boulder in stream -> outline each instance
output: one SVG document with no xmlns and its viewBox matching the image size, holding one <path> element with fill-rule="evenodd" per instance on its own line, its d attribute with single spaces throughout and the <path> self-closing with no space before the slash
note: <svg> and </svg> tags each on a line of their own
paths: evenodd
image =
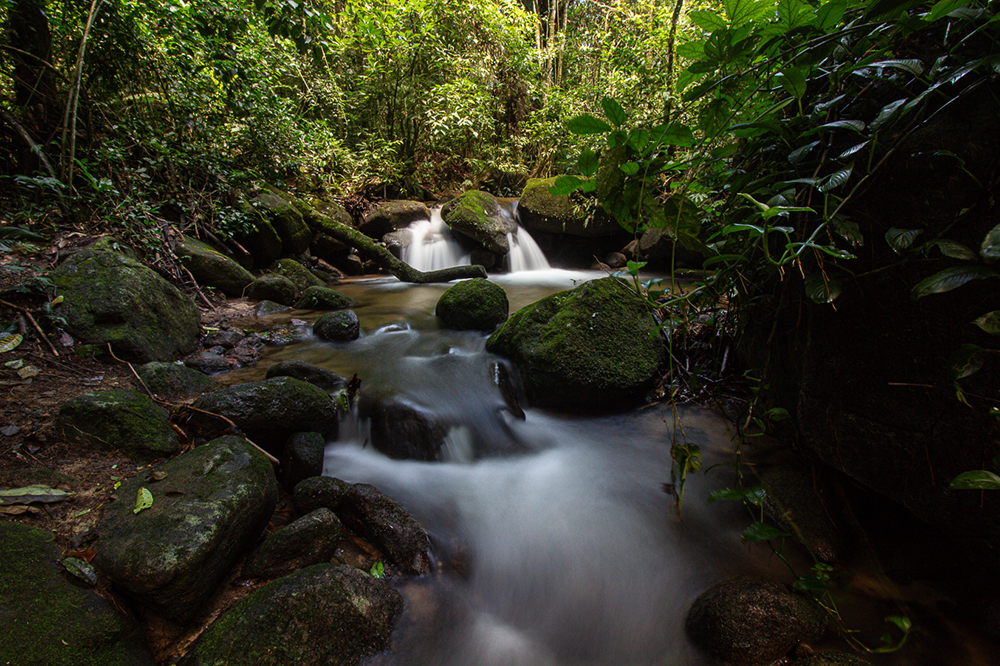
<svg viewBox="0 0 1000 666">
<path fill-rule="evenodd" d="M 341 523 L 331 509 L 319 508 L 279 529 L 267 537 L 264 541 L 249 557 L 241 570 L 244 576 L 263 578 L 274 578 L 286 575 L 304 567 L 329 561 L 336 550 L 341 534 Z"/>
<path fill-rule="evenodd" d="M 459 282 L 446 290 L 437 302 L 435 313 L 445 327 L 458 330 L 472 330 L 491 331 L 508 318 L 509 304 L 505 291 L 499 286 L 483 278 L 475 278 Z"/>
<path fill-rule="evenodd" d="M 298 291 L 294 282 L 283 275 L 268 274 L 262 276 L 253 282 L 248 289 L 247 295 L 250 300 L 257 301 L 271 301 L 285 305 L 290 306 L 295 302 Z"/>
<path fill-rule="evenodd" d="M 283 360 L 269 367 L 266 373 L 266 378 L 285 376 L 301 380 L 327 390 L 344 388 L 347 384 L 347 379 L 330 370 L 301 361 L 289 360 Z"/>
<path fill-rule="evenodd" d="M 346 309 L 356 306 L 355 300 L 327 287 L 313 285 L 305 288 L 294 306 L 299 309 L 334 310 Z"/>
<path fill-rule="evenodd" d="M 391 200 L 382 203 L 362 221 L 359 227 L 360 231 L 371 238 L 378 239 L 390 232 L 404 228 L 417 221 L 430 219 L 430 212 L 426 205 L 420 202 L 401 200 Z"/>
<path fill-rule="evenodd" d="M 351 310 L 343 310 L 324 314 L 314 322 L 313 331 L 316 336 L 323 340 L 335 342 L 347 342 L 357 339 L 360 335 L 360 325 L 357 315 Z"/>
<path fill-rule="evenodd" d="M 587 237 L 607 236 L 621 233 L 622 229 L 610 216 L 590 211 L 582 202 L 582 197 L 577 193 L 570 195 L 555 195 L 548 190 L 556 183 L 555 177 L 547 179 L 529 179 L 518 203 L 518 215 L 523 226 L 533 233 L 539 232 Z"/>
<path fill-rule="evenodd" d="M 66 440 L 95 448 L 119 450 L 131 456 L 148 459 L 169 456 L 179 451 L 180 445 L 177 435 L 169 423 L 169 413 L 145 395 L 130 389 L 113 389 L 82 394 L 64 403 L 60 408 L 55 424 Z"/>
<path fill-rule="evenodd" d="M 324 281 L 315 275 L 301 263 L 289 258 L 279 259 L 271 268 L 274 273 L 286 277 L 294 283 L 299 293 L 310 287 L 315 287 L 324 288 L 328 285 Z"/>
<path fill-rule="evenodd" d="M 484 192 L 473 190 L 460 195 L 443 206 L 441 210 L 442 218 L 452 231 L 465 239 L 475 248 L 481 248 L 501 257 L 509 253 L 510 247 L 507 235 L 514 229 L 509 216 L 501 207 L 494 196 Z"/>
<path fill-rule="evenodd" d="M 372 447 L 391 458 L 430 461 L 438 460 L 440 451 L 448 431 L 448 424 L 442 422 L 434 413 L 399 396 L 391 395 L 379 395 L 379 390 L 363 391 L 358 406 L 358 418 L 370 421 L 370 434 Z"/>
</svg>

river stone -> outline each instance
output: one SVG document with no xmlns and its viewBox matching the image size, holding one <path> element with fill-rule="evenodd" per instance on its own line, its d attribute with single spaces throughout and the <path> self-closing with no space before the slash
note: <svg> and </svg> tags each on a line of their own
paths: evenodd
<svg viewBox="0 0 1000 666">
<path fill-rule="evenodd" d="M 530 179 L 522 194 L 518 204 L 518 216 L 522 225 L 532 233 L 541 232 L 586 237 L 593 237 L 613 235 L 622 231 L 621 227 L 607 215 L 589 215 L 585 207 L 575 199 L 580 195 L 553 195 L 548 190 L 555 182 L 555 177 L 547 179 Z"/>
<path fill-rule="evenodd" d="M 265 299 L 259 302 L 255 314 L 258 317 L 264 317 L 281 312 L 289 310 L 290 306 Z"/>
<path fill-rule="evenodd" d="M 315 476 L 303 480 L 294 487 L 293 494 L 293 501 L 296 508 L 300 513 L 308 513 L 320 508 L 328 508 L 336 513 L 344 499 L 350 491 L 351 487 L 347 482 L 328 476 Z"/>
<path fill-rule="evenodd" d="M 155 471 L 166 476 L 155 483 L 146 472 L 124 482 L 118 492 L 118 500 L 107 505 L 97 527 L 99 539 L 93 548 L 98 552 L 92 563 L 120 589 L 174 622 L 185 623 L 200 610 L 202 604 L 229 573 L 231 567 L 266 526 L 277 502 L 277 485 L 272 465 L 263 454 L 238 437 L 226 436 L 211 441 L 158 466 Z M 140 487 L 152 492 L 152 506 L 138 513 L 134 512 Z"/>
<path fill-rule="evenodd" d="M 173 397 L 192 395 L 201 393 L 214 386 L 215 382 L 204 374 L 177 362 L 162 362 L 156 361 L 145 364 L 138 368 L 137 372 L 144 385 L 155 395 Z"/>
<path fill-rule="evenodd" d="M 205 375 L 212 375 L 230 371 L 236 364 L 236 360 L 223 355 L 224 350 L 220 347 L 199 351 L 185 358 L 183 361 L 186 366 Z"/>
<path fill-rule="evenodd" d="M 279 457 L 287 439 L 295 432 L 313 431 L 335 436 L 337 429 L 336 409 L 328 394 L 314 385 L 289 377 L 274 377 L 269 379 L 227 387 L 198 398 L 193 405 L 196 409 L 227 417 L 252 441 Z M 191 429 L 203 437 L 227 429 L 226 423 L 211 415 L 195 412 L 189 422 Z"/>
<path fill-rule="evenodd" d="M 205 631 L 178 666 L 356 666 L 369 657 L 388 648 L 390 637 L 402 608 L 402 597 L 384 582 L 346 565 L 316 564 L 273 581 L 238 602 Z"/>
<path fill-rule="evenodd" d="M 686 629 L 692 641 L 713 656 L 733 666 L 761 666 L 769 664 L 786 655 L 799 643 L 818 640 L 824 633 L 828 617 L 819 606 L 792 592 L 787 586 L 761 579 L 746 577 L 725 581 L 710 588 L 699 597 L 691 607 L 686 620 Z"/>
<path fill-rule="evenodd" d="M 359 227 L 360 231 L 371 238 L 378 239 L 390 232 L 407 227 L 412 223 L 421 220 L 428 220 L 431 216 L 430 212 L 425 204 L 413 201 L 395 200 L 381 203 L 377 208 L 366 217 Z"/>
<path fill-rule="evenodd" d="M 82 394 L 62 404 L 56 419 L 56 425 L 66 440 L 99 449 L 119 450 L 133 457 L 150 458 L 169 456 L 179 451 L 180 445 L 177 435 L 169 423 L 169 413 L 145 395 L 130 389 L 113 389 Z"/>
<path fill-rule="evenodd" d="M 353 307 L 357 304 L 355 300 L 327 287 L 319 286 L 310 286 L 305 288 L 295 306 L 299 309 L 339 310 Z"/>
<path fill-rule="evenodd" d="M 175 253 L 184 265 L 201 285 L 218 288 L 228 297 L 242 297 L 246 289 L 255 279 L 251 273 L 233 259 L 219 252 L 207 244 L 197 239 L 188 238 L 177 243 L 175 247 Z"/>
<path fill-rule="evenodd" d="M 528 401 L 535 406 L 575 410 L 613 407 L 636 399 L 650 386 L 665 355 L 664 348 L 646 304 L 626 283 L 615 278 L 604 278 L 588 282 L 570 291 L 558 292 L 515 312 L 487 339 L 486 350 L 513 360 L 520 373 Z"/>
<path fill-rule="evenodd" d="M 284 305 L 291 306 L 296 300 L 297 289 L 295 283 L 284 275 L 267 274 L 262 276 L 253 282 L 248 289 L 247 296 L 252 301 L 272 301 Z"/>
<path fill-rule="evenodd" d="M 473 190 L 460 195 L 443 206 L 441 212 L 443 220 L 453 232 L 472 241 L 474 245 L 502 257 L 509 253 L 510 248 L 507 236 L 513 229 L 510 218 L 493 195 L 481 191 Z"/>
<path fill-rule="evenodd" d="M 274 578 L 286 575 L 304 567 L 330 561 L 337 547 L 341 534 L 341 523 L 331 509 L 319 508 L 279 529 L 267 537 L 261 545 L 251 554 L 243 568 L 242 575 L 260 578 Z"/>
<path fill-rule="evenodd" d="M 483 278 L 475 278 L 459 282 L 445 291 L 436 304 L 435 313 L 445 327 L 450 329 L 491 331 L 508 318 L 509 302 L 505 291 L 499 286 Z"/>
<path fill-rule="evenodd" d="M 266 373 L 266 378 L 285 376 L 290 377 L 304 381 L 326 390 L 343 389 L 347 384 L 347 379 L 330 370 L 301 361 L 289 360 L 283 360 L 269 367 Z"/>
<path fill-rule="evenodd" d="M 309 287 L 316 287 L 325 288 L 327 283 L 309 271 L 304 265 L 299 262 L 289 258 L 284 258 L 279 260 L 271 267 L 274 273 L 286 277 L 294 283 L 298 292 L 301 292 Z"/>
<path fill-rule="evenodd" d="M 251 224 L 252 229 L 248 232 L 240 232 L 236 233 L 236 239 L 243 247 L 247 249 L 253 259 L 253 264 L 261 267 L 271 265 L 282 253 L 282 241 L 274 227 L 263 212 L 254 207 L 247 199 L 241 199 L 236 212 Z"/>
<path fill-rule="evenodd" d="M 140 263 L 114 252 L 85 250 L 74 253 L 49 275 L 65 300 L 53 310 L 54 315 L 65 320 L 67 331 L 80 342 L 105 347 L 110 343 L 116 355 L 125 360 L 143 362 L 173 360 L 192 351 L 197 344 L 200 332 L 200 313 L 193 301 L 153 271 Z"/>
<path fill-rule="evenodd" d="M 154 662 L 139 624 L 92 590 L 84 589 L 72 583 L 60 563 L 61 549 L 50 532 L 11 522 L 0 522 L 0 558 L 5 570 L 0 579 L 0 622 L 3 628 L 0 639 L 0 663 L 22 666 L 153 666 Z"/>
<path fill-rule="evenodd" d="M 440 421 L 432 412 L 406 401 L 400 397 L 379 395 L 377 391 L 362 391 L 358 406 L 358 418 L 370 421 L 370 435 L 372 447 L 391 458 L 430 461 L 438 460 L 441 447 L 448 432 L 448 426 Z"/>
<path fill-rule="evenodd" d="M 318 433 L 312 432 L 306 433 L 294 433 L 286 442 L 280 464 L 280 478 L 283 485 L 287 490 L 292 490 L 304 479 L 320 475 L 323 467 L 326 444 L 325 438 Z"/>
<path fill-rule="evenodd" d="M 769 516 L 801 542 L 819 560 L 832 564 L 842 562 L 847 550 L 840 532 L 831 517 L 840 514 L 840 504 L 828 486 L 826 476 L 820 471 L 797 465 L 776 465 L 766 468 L 760 475 L 761 484 L 766 492 L 765 508 Z"/>
<path fill-rule="evenodd" d="M 318 318 L 313 325 L 313 333 L 322 340 L 338 342 L 347 342 L 357 339 L 360 335 L 360 325 L 357 315 L 351 310 L 343 310 L 325 314 Z"/>
<path fill-rule="evenodd" d="M 334 511 L 345 525 L 375 546 L 386 555 L 388 559 L 406 573 L 420 575 L 430 572 L 429 540 L 427 534 L 420 525 L 399 503 L 383 494 L 376 488 L 368 484 L 352 484 L 344 494 Z"/>
<path fill-rule="evenodd" d="M 403 250 L 407 248 L 411 244 L 413 236 L 409 229 L 401 229 L 381 236 L 381 243 L 389 250 L 391 254 L 397 258 L 401 258 Z"/>
<path fill-rule="evenodd" d="M 282 253 L 287 255 L 296 256 L 301 254 L 307 250 L 312 239 L 312 232 L 299 211 L 287 201 L 284 194 L 276 190 L 270 188 L 256 194 L 251 204 L 262 212 L 268 219 L 281 240 Z"/>
<path fill-rule="evenodd" d="M 847 653 L 831 651 L 816 652 L 804 658 L 795 661 L 793 666 L 871 666 L 871 662 L 854 655 Z"/>
</svg>

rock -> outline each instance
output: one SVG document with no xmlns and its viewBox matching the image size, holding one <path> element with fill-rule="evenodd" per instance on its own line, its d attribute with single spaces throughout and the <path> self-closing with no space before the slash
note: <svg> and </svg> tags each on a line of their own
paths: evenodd
<svg viewBox="0 0 1000 666">
<path fill-rule="evenodd" d="M 179 451 L 180 443 L 169 421 L 169 413 L 146 396 L 131 389 L 113 389 L 105 391 L 85 393 L 62 404 L 56 419 L 56 425 L 66 440 L 95 448 L 119 450 L 131 456 L 148 459 L 169 456 Z"/>
<path fill-rule="evenodd" d="M 284 311 L 289 310 L 290 306 L 265 299 L 259 302 L 255 313 L 257 317 L 264 317 Z"/>
<path fill-rule="evenodd" d="M 401 258 L 403 250 L 409 246 L 412 241 L 412 232 L 408 229 L 402 229 L 388 233 L 382 236 L 381 242 L 397 259 Z"/>
<path fill-rule="evenodd" d="M 235 366 L 235 360 L 227 357 L 223 355 L 223 349 L 220 347 L 215 349 L 205 350 L 192 354 L 184 359 L 185 366 L 206 375 L 212 375 L 230 371 Z"/>
<path fill-rule="evenodd" d="M 325 390 L 341 389 L 347 386 L 347 379 L 332 371 L 300 361 L 286 360 L 273 365 L 266 371 L 266 378 L 286 376 L 307 382 Z"/>
<path fill-rule="evenodd" d="M 204 338 L 204 343 L 206 347 L 220 346 L 227 349 L 231 349 L 240 345 L 248 336 L 241 331 L 237 330 L 215 330 L 207 333 Z"/>
<path fill-rule="evenodd" d="M 248 222 L 252 230 L 245 233 L 237 233 L 236 238 L 239 242 L 252 255 L 254 266 L 269 266 L 281 256 L 283 248 L 281 239 L 274 227 L 265 215 L 245 199 L 241 200 L 236 212 Z"/>
<path fill-rule="evenodd" d="M 354 220 L 344 207 L 337 202 L 315 198 L 310 200 L 303 206 L 301 200 L 286 197 L 303 215 L 305 222 L 317 233 L 325 233 L 330 225 L 339 225 L 349 227 L 354 227 Z"/>
<path fill-rule="evenodd" d="M 499 286 L 480 277 L 459 282 L 445 291 L 436 304 L 435 313 L 445 327 L 460 330 L 472 330 L 491 331 L 508 318 L 509 304 L 505 291 Z"/>
<path fill-rule="evenodd" d="M 171 361 L 195 349 L 200 332 L 200 314 L 193 301 L 153 271 L 141 264 L 115 252 L 84 250 L 72 255 L 49 275 L 65 300 L 53 309 L 54 315 L 65 320 L 67 331 L 80 342 L 105 347 L 110 343 L 116 355 L 125 360 L 142 362 L 157 361 Z"/>
<path fill-rule="evenodd" d="M 490 364 L 490 378 L 499 390 L 507 410 L 512 415 L 522 421 L 526 419 L 526 415 L 520 405 L 520 399 L 509 370 L 505 362 L 495 361 Z"/>
<path fill-rule="evenodd" d="M 828 651 L 816 652 L 804 658 L 795 661 L 793 666 L 871 666 L 871 662 L 865 660 L 857 656 L 847 653 Z"/>
<path fill-rule="evenodd" d="M 279 529 L 267 537 L 248 559 L 242 570 L 244 576 L 263 578 L 274 578 L 286 575 L 304 567 L 329 561 L 334 554 L 341 536 L 341 523 L 331 509 L 319 508 Z"/>
<path fill-rule="evenodd" d="M 229 297 L 242 297 L 246 289 L 255 279 L 253 275 L 234 260 L 201 241 L 191 238 L 176 243 L 175 253 L 184 265 L 201 285 L 218 288 Z"/>
<path fill-rule="evenodd" d="M 473 190 L 460 195 L 443 206 L 441 213 L 443 219 L 453 232 L 464 238 L 472 241 L 472 247 L 484 249 L 501 257 L 509 253 L 510 248 L 507 236 L 513 229 L 512 221 L 506 210 L 501 208 L 494 196 L 484 192 Z"/>
<path fill-rule="evenodd" d="M 91 589 L 84 589 L 70 582 L 60 562 L 62 550 L 51 533 L 13 522 L 0 522 L 0 557 L 4 564 L 4 574 L 0 578 L 0 618 L 4 619 L 0 643 L 0 663 L 22 666 L 154 666 L 141 626 Z"/>
<path fill-rule="evenodd" d="M 346 274 L 350 276 L 357 276 L 364 275 L 365 271 L 365 263 L 363 259 L 355 253 L 353 251 L 340 264 Z"/>
<path fill-rule="evenodd" d="M 350 309 L 325 314 L 316 320 L 313 326 L 313 333 L 322 340 L 338 342 L 347 342 L 357 339 L 360 335 L 360 325 L 356 314 Z"/>
<path fill-rule="evenodd" d="M 413 201 L 394 200 L 381 203 L 376 210 L 368 215 L 359 227 L 360 231 L 371 238 L 378 239 L 386 234 L 396 230 L 405 228 L 415 221 L 431 219 L 430 212 L 425 204 Z"/>
<path fill-rule="evenodd" d="M 294 256 L 300 255 L 308 249 L 312 239 L 312 231 L 306 223 L 301 213 L 286 199 L 284 194 L 275 189 L 269 188 L 256 194 L 251 204 L 264 214 L 270 222 L 280 239 L 283 254 Z"/>
<path fill-rule="evenodd" d="M 622 252 L 612 252 L 605 257 L 604 262 L 609 268 L 618 269 L 623 268 L 627 265 L 628 259 Z"/>
<path fill-rule="evenodd" d="M 355 300 L 327 287 L 314 286 L 310 286 L 303 291 L 299 299 L 295 304 L 295 308 L 302 309 L 339 310 L 353 307 L 357 304 Z"/>
<path fill-rule="evenodd" d="M 423 528 L 399 503 L 383 494 L 375 487 L 367 484 L 352 484 L 342 496 L 338 506 L 333 509 L 342 522 L 353 531 L 378 548 L 397 566 L 406 573 L 420 575 L 430 572 L 429 540 Z"/>
<path fill-rule="evenodd" d="M 479 184 L 479 189 L 489 193 L 497 197 L 516 197 L 520 195 L 528 181 L 528 174 L 521 172 L 515 172 L 499 170 L 494 168 L 489 171 L 486 176 Z"/>
<path fill-rule="evenodd" d="M 228 417 L 252 441 L 279 457 L 286 440 L 295 432 L 314 431 L 334 437 L 338 428 L 336 409 L 327 393 L 313 385 L 290 377 L 275 377 L 261 381 L 231 386 L 200 397 L 192 405 L 197 409 Z M 200 436 L 208 436 L 227 429 L 228 425 L 220 419 L 196 411 L 190 418 L 189 427 Z"/>
<path fill-rule="evenodd" d="M 434 414 L 397 396 L 381 396 L 370 391 L 363 391 L 358 406 L 358 418 L 370 420 L 370 435 L 372 447 L 391 458 L 430 461 L 439 460 L 439 454 L 449 427 L 437 419 Z"/>
<path fill-rule="evenodd" d="M 250 300 L 259 301 L 267 300 L 290 306 L 295 302 L 298 291 L 294 282 L 285 276 L 270 274 L 262 276 L 253 282 L 248 289 L 247 295 Z"/>
<path fill-rule="evenodd" d="M 287 489 L 292 490 L 302 481 L 308 478 L 318 476 L 322 473 L 326 446 L 326 439 L 318 433 L 295 433 L 286 442 L 280 464 L 280 476 L 283 486 Z"/>
<path fill-rule="evenodd" d="M 215 386 L 215 382 L 203 373 L 176 362 L 162 362 L 156 361 L 142 365 L 137 371 L 140 378 L 147 388 L 156 395 L 167 397 L 175 397 L 199 394 Z"/>
<path fill-rule="evenodd" d="M 530 179 L 522 194 L 518 204 L 518 216 L 522 225 L 532 233 L 541 232 L 586 237 L 608 236 L 622 233 L 620 226 L 607 215 L 588 212 L 582 202 L 569 195 L 553 195 L 548 190 L 555 182 L 555 177 L 542 180 Z"/>
<path fill-rule="evenodd" d="M 206 630 L 180 662 L 179 666 L 317 666 L 358 666 L 367 658 L 389 647 L 389 640 L 402 607 L 402 597 L 384 582 L 356 569 L 343 565 L 317 564 L 271 582 L 238 602 Z"/>
<path fill-rule="evenodd" d="M 725 581 L 714 586 L 702 594 L 691 607 L 686 620 L 686 629 L 693 642 L 716 658 L 734 666 L 765 666 L 786 655 L 800 642 L 818 640 L 824 633 L 828 618 L 821 608 L 808 600 L 793 593 L 787 586 L 765 580 L 747 577 Z"/>
<path fill-rule="evenodd" d="M 847 550 L 839 529 L 832 521 L 831 516 L 840 515 L 839 503 L 827 486 L 826 479 L 819 470 L 815 474 L 807 466 L 777 465 L 765 469 L 760 476 L 761 485 L 768 492 L 765 508 L 770 516 L 789 533 L 795 535 L 809 551 L 821 561 L 829 563 L 842 562 Z"/>
<path fill-rule="evenodd" d="M 615 278 L 604 278 L 585 283 L 573 290 L 556 293 L 517 311 L 487 339 L 486 350 L 513 360 L 519 371 L 528 401 L 537 406 L 577 410 L 612 407 L 635 400 L 650 386 L 665 355 L 662 343 L 644 301 L 625 283 Z"/>
<path fill-rule="evenodd" d="M 311 254 L 336 266 L 340 267 L 352 252 L 352 248 L 348 245 L 337 239 L 325 234 L 321 233 L 316 235 L 310 248 Z M 338 271 L 343 272 L 338 267 Z"/>
<path fill-rule="evenodd" d="M 106 505 L 97 529 L 99 538 L 94 548 L 98 553 L 92 562 L 116 587 L 169 619 L 179 623 L 188 621 L 227 576 L 231 567 L 267 524 L 277 502 L 277 485 L 271 464 L 263 454 L 238 437 L 229 436 L 219 438 L 162 464 L 155 469 L 166 476 L 155 483 L 145 472 L 123 483 L 118 493 L 118 501 Z M 153 494 L 150 508 L 134 513 L 139 488 L 145 488 Z"/>
<path fill-rule="evenodd" d="M 326 283 L 322 280 L 314 275 L 302 264 L 292 259 L 284 258 L 277 261 L 272 268 L 274 273 L 286 277 L 294 283 L 298 292 L 301 292 L 308 287 L 315 287 L 326 288 Z"/>
<path fill-rule="evenodd" d="M 294 487 L 293 494 L 293 501 L 296 508 L 300 513 L 308 513 L 320 508 L 328 508 L 336 513 L 344 499 L 350 491 L 351 485 L 341 480 L 326 476 L 315 476 L 303 480 Z"/>
<path fill-rule="evenodd" d="M 645 231 L 639 239 L 637 246 L 637 251 L 640 259 L 647 261 L 653 267 L 668 270 L 675 267 L 700 268 L 705 258 L 698 252 L 686 248 L 676 240 L 674 232 L 668 228 L 653 228 Z"/>
</svg>

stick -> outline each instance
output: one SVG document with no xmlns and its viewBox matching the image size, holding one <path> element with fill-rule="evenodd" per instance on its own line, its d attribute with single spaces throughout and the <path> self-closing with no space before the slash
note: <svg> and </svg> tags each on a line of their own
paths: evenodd
<svg viewBox="0 0 1000 666">
<path fill-rule="evenodd" d="M 238 432 L 239 432 L 246 442 L 265 455 L 272 463 L 276 465 L 280 464 L 279 460 L 249 439 L 233 421 L 223 415 L 196 408 L 189 405 L 187 409 L 221 419 L 226 422 Z"/>
<path fill-rule="evenodd" d="M 6 301 L 0 300 L 0 304 L 18 310 L 24 314 L 35 329 L 41 338 L 46 344 L 54 356 L 59 356 L 58 352 L 54 347 L 31 314 L 27 309 L 13 304 Z"/>
</svg>

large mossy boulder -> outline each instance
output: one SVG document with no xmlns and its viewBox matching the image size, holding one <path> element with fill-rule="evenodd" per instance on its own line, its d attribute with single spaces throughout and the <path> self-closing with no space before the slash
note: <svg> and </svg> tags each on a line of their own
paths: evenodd
<svg viewBox="0 0 1000 666">
<path fill-rule="evenodd" d="M 295 285 L 299 293 L 309 287 L 327 287 L 326 283 L 307 269 L 306 267 L 299 262 L 289 258 L 284 258 L 277 261 L 272 268 L 274 273 L 285 277 L 292 281 Z"/>
<path fill-rule="evenodd" d="M 451 329 L 491 331 L 508 318 L 509 302 L 505 291 L 499 286 L 482 278 L 476 278 L 459 282 L 445 291 L 436 304 L 435 314 L 444 326 Z"/>
<path fill-rule="evenodd" d="M 624 282 L 615 278 L 604 278 L 588 282 L 570 291 L 558 292 L 515 312 L 487 339 L 486 350 L 510 359 L 518 368 L 528 401 L 535 406 L 572 410 L 609 408 L 632 402 L 649 388 L 665 355 L 663 344 L 644 300 Z"/>
<path fill-rule="evenodd" d="M 349 342 L 360 337 L 360 323 L 356 313 L 351 310 L 342 310 L 324 314 L 315 321 L 313 327 L 314 334 L 322 340 L 336 342 Z"/>
<path fill-rule="evenodd" d="M 466 240 L 466 244 L 478 249 L 483 249 L 500 257 L 507 255 L 510 249 L 507 236 L 513 229 L 512 221 L 507 213 L 499 204 L 494 196 L 484 192 L 473 190 L 460 195 L 443 206 L 441 212 L 443 219 L 452 231 Z"/>
<path fill-rule="evenodd" d="M 391 635 L 403 605 L 401 596 L 385 582 L 346 565 L 317 564 L 273 581 L 241 600 L 210 626 L 192 647 L 178 666 L 359 666 L 366 659 L 388 648 Z"/>
<path fill-rule="evenodd" d="M 221 419 L 202 412 L 221 415 L 233 422 L 252 441 L 279 457 L 287 439 L 295 432 L 317 432 L 334 437 L 337 431 L 337 416 L 335 406 L 327 393 L 314 385 L 289 377 L 275 377 L 268 379 L 227 387 L 200 397 L 192 404 L 199 411 L 192 415 L 189 426 L 202 437 L 226 430 L 229 425 Z"/>
<path fill-rule="evenodd" d="M 73 254 L 51 273 L 50 277 L 65 300 L 53 310 L 54 314 L 66 321 L 66 330 L 82 342 L 103 347 L 109 344 L 117 356 L 125 360 L 142 362 L 174 360 L 191 352 L 198 342 L 200 330 L 200 313 L 192 300 L 145 265 L 114 252 L 84 250 Z"/>
<path fill-rule="evenodd" d="M 171 620 L 182 623 L 192 618 L 227 575 L 235 562 L 255 540 L 267 524 L 277 502 L 277 484 L 271 464 L 262 453 L 238 437 L 226 435 L 159 465 L 152 474 L 147 471 L 121 484 L 117 501 L 107 504 L 97 529 L 94 564 L 118 589 Z M 135 512 L 140 488 L 149 492 L 153 501 L 148 508 Z"/>
<path fill-rule="evenodd" d="M 578 195 L 553 195 L 548 189 L 555 184 L 555 178 L 529 180 L 518 203 L 518 213 L 520 222 L 532 233 L 540 232 L 585 237 L 595 237 L 612 235 L 620 233 L 621 229 L 613 219 L 599 211 L 595 212 L 582 201 L 577 199 Z"/>
<path fill-rule="evenodd" d="M 269 266 L 282 255 L 283 246 L 280 236 L 265 214 L 246 199 L 242 199 L 233 214 L 242 217 L 249 227 L 248 231 L 237 233 L 236 238 L 239 242 L 250 254 L 253 260 L 253 265 L 247 268 Z"/>
<path fill-rule="evenodd" d="M 154 662 L 139 624 L 95 592 L 70 582 L 70 577 L 60 563 L 62 550 L 51 533 L 13 522 L 0 522 L 0 557 L 4 564 L 4 572 L 0 579 L 0 663 L 21 666 L 153 666 Z"/>
<path fill-rule="evenodd" d="M 246 289 L 255 279 L 251 273 L 233 259 L 219 252 L 204 242 L 191 238 L 176 243 L 175 253 L 183 264 L 201 285 L 220 289 L 227 297 L 242 297 Z"/>
<path fill-rule="evenodd" d="M 169 413 L 146 396 L 131 389 L 114 389 L 82 394 L 64 403 L 60 408 L 55 424 L 66 440 L 94 448 L 118 450 L 137 458 L 152 458 L 169 456 L 178 452 L 180 448 L 178 437 L 169 422 Z"/>
<path fill-rule="evenodd" d="M 248 289 L 247 295 L 250 300 L 257 301 L 269 301 L 289 306 L 294 304 L 298 290 L 294 282 L 284 275 L 269 274 L 263 275 L 252 283 Z"/>
<path fill-rule="evenodd" d="M 300 211 L 289 202 L 283 194 L 276 190 L 269 188 L 257 193 L 252 201 L 252 205 L 266 216 L 281 240 L 282 253 L 286 255 L 297 256 L 305 252 L 308 248 L 312 240 L 312 231 L 306 223 Z"/>
<path fill-rule="evenodd" d="M 319 286 L 310 286 L 305 288 L 295 305 L 299 309 L 338 310 L 353 307 L 357 304 L 355 300 L 327 287 Z"/>
<path fill-rule="evenodd" d="M 404 228 L 417 221 L 430 219 L 430 212 L 426 205 L 420 202 L 401 200 L 393 200 L 381 203 L 378 207 L 365 218 L 359 227 L 360 231 L 371 238 L 378 239 L 390 232 Z"/>
</svg>

